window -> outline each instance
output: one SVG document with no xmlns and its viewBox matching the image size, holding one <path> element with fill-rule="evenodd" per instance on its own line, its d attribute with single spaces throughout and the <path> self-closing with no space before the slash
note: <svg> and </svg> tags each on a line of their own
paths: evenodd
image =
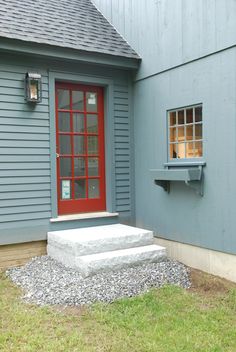
<svg viewBox="0 0 236 352">
<path fill-rule="evenodd" d="M 181 159 L 198 158 L 202 157 L 203 153 L 202 148 L 202 105 L 197 105 L 189 107 L 168 111 L 168 142 L 169 158 L 170 160 L 177 159 Z"/>
</svg>

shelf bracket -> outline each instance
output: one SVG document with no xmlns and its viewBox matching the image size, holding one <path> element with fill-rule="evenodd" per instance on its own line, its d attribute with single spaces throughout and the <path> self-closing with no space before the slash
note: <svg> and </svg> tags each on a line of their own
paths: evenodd
<svg viewBox="0 0 236 352">
<path fill-rule="evenodd" d="M 170 192 L 170 182 L 183 182 L 189 187 L 193 189 L 198 195 L 203 196 L 204 192 L 204 185 L 203 168 L 202 164 L 197 167 L 193 166 L 187 167 L 182 167 L 178 168 L 176 167 L 172 168 L 168 167 L 167 169 L 158 169 L 150 170 L 152 176 L 155 184 L 161 187 L 168 193 Z"/>
</svg>

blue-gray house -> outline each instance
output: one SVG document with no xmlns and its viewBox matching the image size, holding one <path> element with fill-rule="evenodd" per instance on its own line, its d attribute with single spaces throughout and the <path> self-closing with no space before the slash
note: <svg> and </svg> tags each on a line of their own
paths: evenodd
<svg viewBox="0 0 236 352">
<path fill-rule="evenodd" d="M 0 246 L 0 266 L 6 266 L 45 251 L 47 231 L 110 224 L 120 222 L 154 230 L 158 242 L 167 248 L 169 255 L 189 265 L 236 281 L 235 201 L 236 197 L 236 123 L 236 1 L 198 0 L 112 0 L 44 0 L 8 1 L 0 0 Z"/>
</svg>

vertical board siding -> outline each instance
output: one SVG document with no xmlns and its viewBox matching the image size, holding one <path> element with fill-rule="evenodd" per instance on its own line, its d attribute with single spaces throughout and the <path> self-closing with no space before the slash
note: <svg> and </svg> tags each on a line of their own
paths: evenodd
<svg viewBox="0 0 236 352">
<path fill-rule="evenodd" d="M 162 0 L 92 0 L 99 9 L 143 59 L 141 67 L 139 71 L 138 77 L 142 78 L 195 59 L 226 48 L 235 45 L 236 31 L 235 21 L 236 11 L 236 0 L 230 0 Z"/>
<path fill-rule="evenodd" d="M 6 228 L 6 224 L 15 223 L 17 228 L 19 222 L 25 222 L 32 225 L 32 221 L 38 219 L 49 219 L 51 215 L 50 180 L 50 160 L 49 119 L 48 76 L 46 72 L 41 71 L 42 77 L 43 96 L 42 103 L 35 105 L 26 104 L 24 97 L 24 80 L 25 74 L 29 69 L 26 67 L 18 65 L 11 65 L 0 62 L 0 228 Z"/>
<path fill-rule="evenodd" d="M 131 212 L 131 193 L 130 185 L 131 181 L 130 158 L 130 105 L 128 89 L 127 85 L 115 84 L 114 89 L 114 121 L 115 129 L 114 133 L 115 143 L 115 168 L 116 190 L 116 208 L 117 212 L 119 212 L 121 216 L 130 216 Z"/>
</svg>

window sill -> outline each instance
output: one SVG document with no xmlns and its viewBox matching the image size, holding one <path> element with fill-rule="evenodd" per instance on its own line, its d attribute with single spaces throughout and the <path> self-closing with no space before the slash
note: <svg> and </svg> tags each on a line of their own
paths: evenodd
<svg viewBox="0 0 236 352">
<path fill-rule="evenodd" d="M 204 161 L 191 161 L 193 160 L 189 161 L 185 160 L 186 161 L 173 162 L 175 161 L 171 162 L 164 163 L 165 168 L 166 167 L 184 167 L 201 166 L 205 166 L 206 164 L 206 162 Z"/>
<path fill-rule="evenodd" d="M 118 217 L 119 215 L 119 213 L 100 212 L 96 212 L 94 213 L 84 213 L 68 215 L 59 216 L 56 218 L 51 218 L 50 221 L 52 223 L 69 221 L 73 221 L 91 219 L 103 218 L 114 217 Z"/>
</svg>

